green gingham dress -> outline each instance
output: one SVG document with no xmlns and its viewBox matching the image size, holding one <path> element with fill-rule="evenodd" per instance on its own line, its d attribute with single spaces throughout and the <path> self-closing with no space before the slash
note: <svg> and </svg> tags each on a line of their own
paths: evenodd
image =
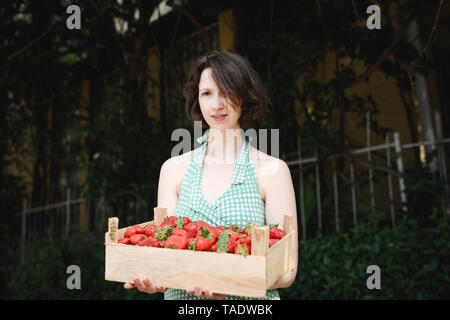
<svg viewBox="0 0 450 320">
<path fill-rule="evenodd" d="M 250 141 L 251 137 L 245 137 L 241 147 L 235 167 L 230 189 L 226 190 L 211 206 L 203 196 L 202 187 L 202 176 L 203 162 L 207 146 L 209 131 L 208 129 L 203 136 L 196 140 L 201 144 L 200 149 L 191 160 L 187 171 L 183 179 L 180 191 L 178 204 L 174 215 L 179 217 L 182 216 L 188 217 L 194 221 L 201 219 L 212 226 L 226 225 L 224 226 L 236 225 L 244 227 L 251 222 L 261 226 L 266 225 L 265 212 L 265 204 L 261 197 L 256 178 L 254 167 L 250 153 Z M 168 288 L 164 295 L 164 300 L 204 300 L 209 298 L 199 298 L 192 294 L 188 294 L 185 290 Z M 225 300 L 280 300 L 279 291 L 275 290 L 267 290 L 266 297 L 257 299 L 238 296 L 227 296 Z"/>
</svg>

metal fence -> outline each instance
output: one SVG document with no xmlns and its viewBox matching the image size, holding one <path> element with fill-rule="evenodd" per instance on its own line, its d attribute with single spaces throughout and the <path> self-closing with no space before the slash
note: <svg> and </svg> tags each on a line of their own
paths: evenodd
<svg viewBox="0 0 450 320">
<path fill-rule="evenodd" d="M 298 176 L 298 196 L 300 207 L 300 218 L 299 229 L 302 233 L 302 237 L 305 241 L 307 237 L 307 219 L 305 203 L 305 175 L 310 174 L 314 176 L 314 186 L 316 198 L 315 204 L 317 219 L 317 229 L 319 238 L 323 233 L 323 217 L 322 206 L 324 201 L 322 193 L 321 170 L 327 169 L 331 172 L 330 176 L 331 180 L 335 231 L 341 231 L 342 214 L 340 206 L 339 191 L 346 187 L 350 190 L 351 198 L 351 209 L 353 226 L 357 228 L 358 220 L 357 198 L 359 194 L 364 194 L 369 198 L 370 208 L 374 212 L 377 201 L 389 206 L 391 224 L 395 229 L 398 211 L 402 212 L 402 216 L 406 218 L 407 208 L 407 201 L 405 179 L 405 167 L 403 154 L 405 149 L 428 147 L 437 152 L 437 157 L 431 160 L 430 167 L 439 174 L 439 179 L 444 183 L 442 209 L 446 214 L 450 216 L 450 195 L 445 155 L 444 144 L 449 143 L 450 138 L 443 139 L 439 116 L 435 115 L 435 127 L 437 140 L 402 144 L 399 132 L 394 133 L 392 139 L 387 135 L 384 144 L 371 146 L 370 113 L 367 113 L 366 130 L 366 147 L 321 157 L 316 149 L 311 157 L 303 157 L 301 140 L 298 139 L 297 155 L 299 159 L 286 162 L 293 172 L 297 166 Z M 376 193 L 374 189 L 374 172 L 385 175 L 387 187 L 387 197 Z M 368 175 L 368 188 L 363 186 L 357 177 L 355 169 L 356 165 L 363 166 Z M 374 151 L 385 151 L 385 165 L 380 165 L 371 158 Z M 348 163 L 348 176 L 337 170 L 336 161 L 341 158 Z M 367 154 L 367 160 L 358 158 L 357 155 Z M 395 188 L 398 188 L 399 200 L 395 196 Z M 393 178 L 397 178 L 397 185 L 394 184 Z M 331 166 L 325 166 L 326 162 L 331 162 Z M 393 158 L 395 162 L 395 168 L 392 164 Z"/>
<path fill-rule="evenodd" d="M 28 209 L 27 201 L 26 197 L 22 200 L 22 211 L 15 214 L 15 217 L 20 219 L 20 249 L 21 259 L 23 262 L 25 251 L 26 242 L 32 240 L 34 236 L 42 236 L 51 228 L 53 232 L 69 234 L 72 232 L 78 232 L 78 228 L 80 219 L 80 204 L 86 201 L 85 199 L 71 199 L 71 192 L 69 188 L 66 193 L 66 200 L 64 201 L 52 204 Z"/>
</svg>

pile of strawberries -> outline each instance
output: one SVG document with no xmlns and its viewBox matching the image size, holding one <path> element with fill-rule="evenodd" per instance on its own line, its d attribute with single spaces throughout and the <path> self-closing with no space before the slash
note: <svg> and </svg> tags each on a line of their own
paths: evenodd
<svg viewBox="0 0 450 320">
<path fill-rule="evenodd" d="M 206 251 L 230 253 L 245 255 L 251 254 L 251 247 L 252 233 L 257 224 L 249 223 L 244 229 L 234 224 L 228 227 L 224 226 L 213 227 L 204 221 L 200 220 L 194 222 L 190 219 L 186 217 L 181 217 L 169 216 L 159 225 L 153 224 L 149 224 L 144 227 L 136 225 L 130 227 L 124 232 L 124 237 L 117 241 L 122 244 L 178 249 L 185 249 L 199 251 Z M 278 228 L 278 225 L 269 225 L 269 248 L 285 236 L 284 231 Z"/>
</svg>

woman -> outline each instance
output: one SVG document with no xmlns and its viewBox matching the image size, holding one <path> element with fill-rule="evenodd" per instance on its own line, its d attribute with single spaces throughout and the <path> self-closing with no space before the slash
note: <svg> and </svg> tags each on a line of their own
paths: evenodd
<svg viewBox="0 0 450 320">
<path fill-rule="evenodd" d="M 202 219 L 213 226 L 234 224 L 244 227 L 251 222 L 261 225 L 274 224 L 282 224 L 282 214 L 292 214 L 297 238 L 297 218 L 295 195 L 289 169 L 284 161 L 270 156 L 252 147 L 243 133 L 243 128 L 252 128 L 264 122 L 269 101 L 258 75 L 246 59 L 236 53 L 213 51 L 198 60 L 191 71 L 185 86 L 186 110 L 188 117 L 193 121 L 202 120 L 202 128 L 208 128 L 203 136 L 197 140 L 202 146 L 186 153 L 169 159 L 161 166 L 158 190 L 158 207 L 168 208 L 168 215 L 186 216 L 194 220 Z M 149 293 L 164 292 L 165 299 L 196 299 L 201 298 L 224 299 L 244 299 L 244 297 L 214 294 L 207 288 L 194 287 L 189 290 L 168 289 L 147 279 L 135 279 L 133 284 L 126 283 L 125 288 L 130 289 L 135 287 L 140 291 Z M 265 299 L 280 299 L 276 288 L 287 288 L 294 282 L 297 271 L 297 247 L 295 269 L 281 276 L 267 292 Z"/>
</svg>

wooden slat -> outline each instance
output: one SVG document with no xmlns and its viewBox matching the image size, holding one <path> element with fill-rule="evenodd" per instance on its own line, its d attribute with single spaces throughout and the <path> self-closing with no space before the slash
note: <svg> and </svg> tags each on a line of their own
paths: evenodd
<svg viewBox="0 0 450 320">
<path fill-rule="evenodd" d="M 269 229 L 266 225 L 266 227 L 256 227 L 253 232 L 252 234 L 251 251 L 251 255 L 258 256 L 266 256 L 267 251 L 269 247 Z"/>
<path fill-rule="evenodd" d="M 287 234 L 294 230 L 294 218 L 292 214 L 284 214 L 283 217 L 283 228 L 282 226 L 283 231 Z"/>
<path fill-rule="evenodd" d="M 105 243 L 117 243 L 118 239 L 118 230 L 119 220 L 117 217 L 113 217 L 108 219 L 108 233 L 106 238 L 105 236 Z"/>
</svg>

